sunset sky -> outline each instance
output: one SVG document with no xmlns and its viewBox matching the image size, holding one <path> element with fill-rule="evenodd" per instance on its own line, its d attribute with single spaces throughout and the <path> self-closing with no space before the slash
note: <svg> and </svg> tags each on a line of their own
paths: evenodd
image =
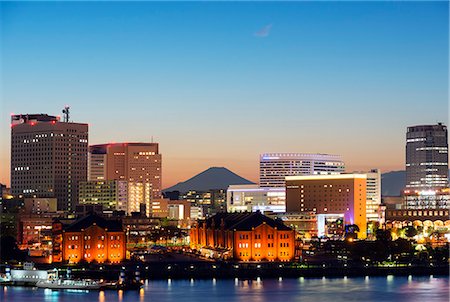
<svg viewBox="0 0 450 302">
<path fill-rule="evenodd" d="M 405 133 L 408 125 L 442 122 L 448 125 L 449 11 L 448 2 L 288 2 L 280 3 L 198 2 L 194 3 L 112 2 L 0 2 L 1 64 L 0 182 L 9 185 L 10 113 L 45 113 L 59 115 L 65 104 L 71 105 L 72 121 L 89 123 L 89 144 L 112 142 L 151 141 L 159 142 L 163 160 L 163 186 L 167 187 L 192 176 L 211 166 L 223 166 L 253 181 L 258 181 L 258 154 L 265 152 L 301 152 L 342 154 L 349 171 L 380 168 L 383 172 L 404 169 Z"/>
</svg>

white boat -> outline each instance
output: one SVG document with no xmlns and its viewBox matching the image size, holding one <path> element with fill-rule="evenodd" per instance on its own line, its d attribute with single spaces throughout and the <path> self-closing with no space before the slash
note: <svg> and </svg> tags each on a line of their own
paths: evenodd
<svg viewBox="0 0 450 302">
<path fill-rule="evenodd" d="M 39 288 L 56 289 L 67 289 L 88 290 L 96 290 L 100 289 L 101 285 L 100 282 L 93 280 L 86 279 L 80 280 L 64 280 L 59 279 L 55 280 L 38 281 L 35 285 Z"/>
<path fill-rule="evenodd" d="M 67 275 L 68 279 L 64 279 L 59 276 L 58 272 L 55 268 L 53 271 L 48 271 L 48 279 L 39 281 L 36 283 L 36 287 L 40 288 L 53 289 L 63 289 L 86 290 L 96 290 L 100 289 L 102 285 L 100 281 L 88 279 L 70 279 L 70 269 L 68 269 Z"/>
<path fill-rule="evenodd" d="M 5 276 L 0 278 L 0 282 L 2 283 L 6 282 L 10 282 L 15 285 L 35 285 L 39 281 L 43 281 L 48 279 L 48 274 L 46 270 L 38 270 L 35 268 L 33 263 L 28 262 L 23 264 L 23 269 L 11 269 L 7 266 Z"/>
</svg>

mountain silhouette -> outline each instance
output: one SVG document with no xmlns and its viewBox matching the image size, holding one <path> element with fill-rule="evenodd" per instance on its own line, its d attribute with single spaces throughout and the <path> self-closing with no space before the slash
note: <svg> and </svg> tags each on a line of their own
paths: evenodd
<svg viewBox="0 0 450 302">
<path fill-rule="evenodd" d="M 179 191 L 181 193 L 185 193 L 191 190 L 200 191 L 206 191 L 216 189 L 222 189 L 226 190 L 229 185 L 254 184 L 254 183 L 246 179 L 223 167 L 211 167 L 204 171 L 183 182 L 181 182 L 171 187 L 164 189 L 163 192 Z"/>
<path fill-rule="evenodd" d="M 406 184 L 406 171 L 403 170 L 399 171 L 393 171 L 381 174 L 381 185 L 382 193 L 381 191 L 382 196 L 400 196 L 401 192 L 405 188 Z"/>
<path fill-rule="evenodd" d="M 405 189 L 406 183 L 406 171 L 402 170 L 398 171 L 393 171 L 385 173 L 382 174 L 381 179 L 382 192 L 382 196 L 399 196 L 401 195 L 401 191 Z M 449 169 L 449 173 L 450 175 L 450 171 Z"/>
</svg>

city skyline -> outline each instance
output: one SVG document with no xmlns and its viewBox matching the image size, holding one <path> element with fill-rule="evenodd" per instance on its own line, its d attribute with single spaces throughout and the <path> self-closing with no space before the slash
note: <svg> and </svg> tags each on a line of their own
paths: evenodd
<svg viewBox="0 0 450 302">
<path fill-rule="evenodd" d="M 89 124 L 89 145 L 122 142 L 158 142 L 163 156 L 163 189 L 168 187 L 212 166 L 224 166 L 252 181 L 258 180 L 259 155 L 266 152 L 325 153 L 342 155 L 348 171 L 367 170 L 379 167 L 383 172 L 405 169 L 405 130 L 409 126 L 442 122 L 448 126 L 448 3 L 378 3 L 168 3 L 0 3 L 3 21 L 2 41 L 1 152 L 0 182 L 9 185 L 10 113 L 37 113 L 60 114 L 65 104 L 71 105 L 71 121 Z"/>
</svg>

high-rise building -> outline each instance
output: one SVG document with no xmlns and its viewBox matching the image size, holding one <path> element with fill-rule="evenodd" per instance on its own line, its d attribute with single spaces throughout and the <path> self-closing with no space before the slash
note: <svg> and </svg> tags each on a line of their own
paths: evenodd
<svg viewBox="0 0 450 302">
<path fill-rule="evenodd" d="M 88 158 L 88 180 L 91 181 L 102 181 L 107 179 L 106 162 L 107 157 L 106 153 L 102 153 L 103 151 L 96 149 L 94 149 L 90 148 L 90 150 Z"/>
<path fill-rule="evenodd" d="M 320 175 L 294 176 L 286 177 L 286 207 L 287 212 L 311 212 L 317 215 L 319 235 L 323 235 L 323 228 L 326 218 L 340 216 L 344 219 L 344 224 L 349 225 L 356 224 L 359 228 L 358 237 L 362 238 L 366 238 L 366 190 L 367 174 L 341 174 L 339 175 Z"/>
<path fill-rule="evenodd" d="M 321 154 L 285 153 L 266 153 L 260 155 L 260 172 L 259 183 L 261 187 L 285 187 L 285 177 L 288 176 L 310 175 L 323 174 L 339 174 L 345 171 L 345 164 L 341 156 L 337 155 Z"/>
<path fill-rule="evenodd" d="M 381 193 L 381 174 L 379 169 L 372 169 L 366 172 L 367 171 L 352 172 L 355 174 L 364 174 L 367 176 L 366 183 L 366 215 L 367 221 L 378 222 L 380 217 Z"/>
<path fill-rule="evenodd" d="M 42 114 L 23 114 L 11 116 L 11 186 L 13 195 L 22 195 L 26 197 L 57 197 L 58 210 L 73 211 L 78 200 L 78 182 L 87 180 L 88 132 L 88 124 L 68 122 L 61 122 L 59 117 Z"/>
<path fill-rule="evenodd" d="M 150 183 L 152 188 L 152 198 L 156 199 L 161 197 L 162 158 L 159 149 L 158 143 L 112 143 L 110 144 L 93 145 L 89 147 L 89 174 L 91 180 L 123 180 L 134 183 Z"/>
<path fill-rule="evenodd" d="M 412 126 L 407 128 L 406 141 L 406 189 L 411 190 L 433 190 L 448 187 L 448 148 L 447 127 L 440 122 L 436 125 L 426 125 Z"/>
<path fill-rule="evenodd" d="M 133 212 L 138 212 L 145 213 L 146 216 L 149 217 L 151 216 L 152 190 L 152 184 L 148 182 L 133 182 L 129 181 L 128 184 L 128 192 L 127 209 L 127 213 L 130 214 Z"/>
<path fill-rule="evenodd" d="M 257 185 L 231 185 L 227 190 L 227 212 L 254 212 L 259 211 L 263 212 L 267 211 L 272 212 L 286 212 L 285 201 L 285 188 L 277 188 L 261 187 Z"/>
</svg>

